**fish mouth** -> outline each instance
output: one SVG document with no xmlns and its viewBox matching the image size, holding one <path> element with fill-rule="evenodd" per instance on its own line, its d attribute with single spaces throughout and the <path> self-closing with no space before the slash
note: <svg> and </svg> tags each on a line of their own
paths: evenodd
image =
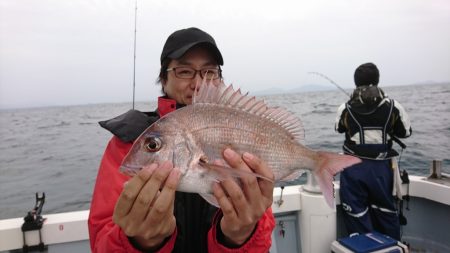
<svg viewBox="0 0 450 253">
<path fill-rule="evenodd" d="M 138 174 L 136 173 L 142 169 L 142 166 L 138 165 L 121 165 L 120 167 L 120 171 L 125 174 L 132 176 L 136 174 Z"/>
</svg>

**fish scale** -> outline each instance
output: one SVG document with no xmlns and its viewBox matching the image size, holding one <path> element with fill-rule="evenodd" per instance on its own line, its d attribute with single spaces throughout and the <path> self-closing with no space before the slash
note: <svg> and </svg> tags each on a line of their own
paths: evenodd
<svg viewBox="0 0 450 253">
<path fill-rule="evenodd" d="M 221 153 L 226 147 L 230 147 L 239 152 L 247 151 L 251 153 L 260 154 L 261 158 L 267 161 L 270 166 L 274 168 L 285 168 L 282 170 L 274 170 L 275 178 L 280 179 L 288 175 L 294 168 L 295 164 L 292 157 L 299 157 L 299 151 L 292 139 L 285 133 L 283 128 L 273 122 L 267 120 L 263 120 L 255 115 L 243 112 L 239 113 L 230 113 L 231 110 L 239 111 L 237 109 L 222 107 L 212 104 L 203 104 L 198 107 L 189 107 L 183 110 L 180 114 L 179 118 L 190 119 L 185 121 L 200 146 L 204 149 L 214 143 L 216 146 L 214 154 L 215 159 L 221 158 Z M 233 121 L 227 120 L 232 117 L 238 117 Z M 222 124 L 219 122 L 232 122 L 227 124 Z M 207 125 L 207 128 L 200 127 Z M 233 122 L 238 122 L 239 124 Z"/>
<path fill-rule="evenodd" d="M 235 91 L 232 86 L 226 86 L 222 83 L 218 85 L 203 83 L 198 92 L 194 97 L 193 103 L 166 115 L 146 129 L 137 139 L 122 163 L 121 171 L 133 175 L 142 167 L 153 162 L 173 161 L 174 165 L 180 169 L 181 177 L 177 190 L 198 193 L 211 203 L 217 205 L 215 198 L 211 196 L 213 184 L 231 176 L 239 183 L 239 177 L 246 175 L 244 172 L 224 166 L 213 164 L 215 160 L 223 160 L 222 153 L 224 149 L 231 148 L 240 154 L 248 152 L 258 156 L 267 163 L 274 175 L 276 184 L 296 179 L 306 170 L 310 170 L 317 180 L 329 205 L 333 206 L 333 175 L 347 167 L 359 162 L 359 158 L 320 151 L 314 151 L 304 146 L 300 142 L 303 138 L 304 131 L 300 120 L 292 114 L 282 108 L 275 108 L 267 105 L 261 100 L 241 94 L 239 90 Z M 261 175 L 253 174 L 262 179 Z"/>
</svg>

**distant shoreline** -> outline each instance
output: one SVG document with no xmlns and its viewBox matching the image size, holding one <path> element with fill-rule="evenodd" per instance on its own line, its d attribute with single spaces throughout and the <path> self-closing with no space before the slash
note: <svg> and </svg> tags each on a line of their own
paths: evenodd
<svg viewBox="0 0 450 253">
<path fill-rule="evenodd" d="M 254 91 L 250 91 L 249 94 L 253 96 L 264 96 L 277 95 L 299 93 L 317 92 L 339 90 L 332 85 L 325 85 L 321 84 L 316 85 L 312 84 L 310 85 L 304 85 L 294 89 L 285 90 L 277 88 L 271 88 L 262 90 Z M 0 105 L 0 111 L 28 110 L 37 109 L 43 109 L 66 107 L 90 106 L 94 105 L 121 104 L 130 104 L 130 109 L 131 107 L 132 101 L 121 101 L 115 102 L 96 102 L 81 104 L 63 104 L 49 105 L 27 106 L 16 107 L 12 106 L 4 105 Z M 408 86 L 433 85 L 450 85 L 450 82 L 435 82 L 431 81 L 427 83 L 426 82 L 411 84 L 387 85 L 381 85 L 380 87 L 384 89 L 388 89 L 397 87 Z M 147 101 L 135 101 L 138 103 L 156 103 L 156 98 L 152 98 Z M 349 91 L 353 90 L 353 87 L 343 87 L 344 89 Z"/>
</svg>

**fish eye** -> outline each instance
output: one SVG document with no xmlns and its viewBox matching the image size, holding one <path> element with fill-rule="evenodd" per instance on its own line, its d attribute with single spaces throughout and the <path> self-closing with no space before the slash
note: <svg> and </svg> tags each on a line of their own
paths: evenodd
<svg viewBox="0 0 450 253">
<path fill-rule="evenodd" d="M 162 142 L 160 138 L 153 136 L 148 138 L 147 138 L 144 145 L 146 149 L 150 152 L 156 152 L 160 150 L 162 146 Z"/>
</svg>

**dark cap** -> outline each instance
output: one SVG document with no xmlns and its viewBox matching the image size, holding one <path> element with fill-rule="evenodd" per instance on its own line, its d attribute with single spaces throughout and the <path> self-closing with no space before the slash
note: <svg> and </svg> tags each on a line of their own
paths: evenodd
<svg viewBox="0 0 450 253">
<path fill-rule="evenodd" d="M 161 56 L 161 65 L 164 60 L 168 58 L 173 59 L 178 59 L 184 55 L 188 50 L 197 45 L 203 45 L 210 50 L 217 61 L 218 65 L 223 65 L 223 59 L 221 54 L 212 36 L 205 32 L 195 27 L 184 29 L 176 31 L 169 36 L 163 48 Z"/>
<path fill-rule="evenodd" d="M 379 71 L 376 65 L 372 63 L 366 63 L 361 65 L 355 70 L 354 77 L 354 81 L 356 86 L 358 87 L 360 86 L 373 84 L 374 85 L 378 85 L 379 79 Z"/>
</svg>

